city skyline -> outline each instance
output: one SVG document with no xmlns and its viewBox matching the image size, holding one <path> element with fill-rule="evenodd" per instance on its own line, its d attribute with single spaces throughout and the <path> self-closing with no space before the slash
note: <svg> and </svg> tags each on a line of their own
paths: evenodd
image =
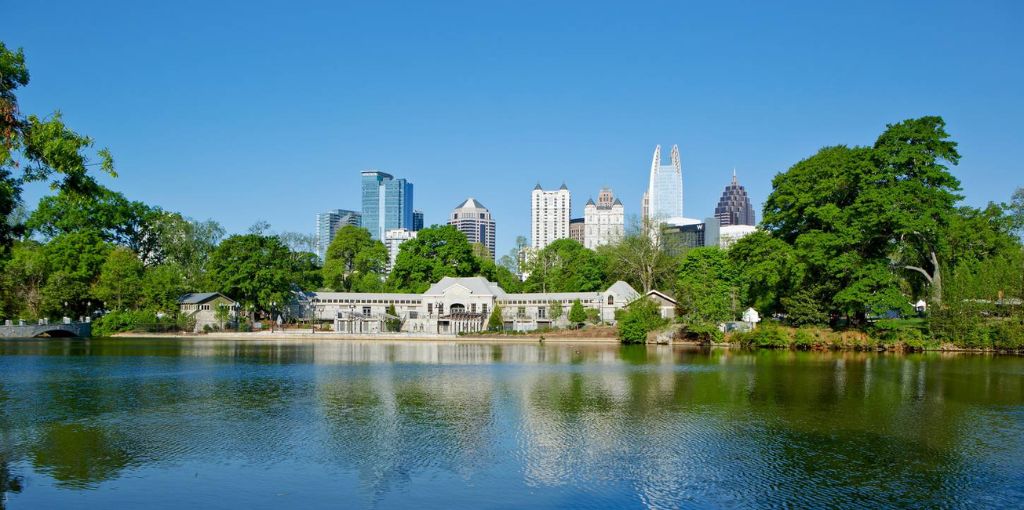
<svg viewBox="0 0 1024 510">
<path fill-rule="evenodd" d="M 1021 3 L 995 3 L 968 9 L 956 3 L 854 5 L 824 10 L 813 4 L 660 6 L 657 18 L 643 5 L 578 10 L 569 5 L 501 7 L 470 13 L 455 4 L 322 6 L 318 11 L 263 5 L 209 5 L 202 16 L 166 5 L 139 9 L 114 1 L 96 5 L 72 4 L 56 11 L 37 3 L 11 4 L 5 42 L 25 49 L 33 80 L 20 96 L 22 110 L 45 114 L 59 108 L 69 123 L 114 153 L 120 176 L 99 181 L 129 197 L 200 219 L 217 218 L 229 232 L 244 232 L 259 219 L 269 221 L 274 231 L 311 232 L 311 214 L 336 208 L 359 209 L 359 185 L 349 177 L 364 168 L 381 168 L 416 183 L 416 207 L 426 212 L 425 224 L 443 224 L 451 205 L 472 194 L 503 222 L 496 249 L 500 256 L 513 247 L 516 235 L 530 235 L 529 209 L 523 197 L 537 181 L 566 184 L 580 194 L 571 215 L 579 218 L 589 190 L 612 186 L 625 204 L 627 217 L 638 215 L 645 180 L 631 177 L 648 169 L 653 144 L 677 142 L 683 155 L 687 217 L 710 217 L 734 166 L 740 173 L 758 217 L 774 176 L 828 144 L 871 144 L 885 125 L 921 115 L 943 115 L 963 157 L 952 173 L 962 180 L 966 205 L 1004 202 L 1024 171 L 1013 154 L 1024 128 L 1013 122 L 1024 110 L 1017 93 L 1024 85 L 1024 70 L 1014 65 L 1024 42 L 1014 23 L 1024 12 Z M 387 19 L 399 35 L 382 41 L 371 27 Z M 266 73 L 268 58 L 287 61 L 289 72 Z M 27 186 L 26 204 L 50 192 L 45 186 Z M 425 27 L 421 21 L 430 9 L 437 26 Z M 673 30 L 663 30 L 663 19 L 673 19 Z M 794 33 L 791 19 L 806 29 Z M 939 69 L 942 77 L 921 81 Z M 886 17 L 873 15 L 884 5 Z"/>
</svg>

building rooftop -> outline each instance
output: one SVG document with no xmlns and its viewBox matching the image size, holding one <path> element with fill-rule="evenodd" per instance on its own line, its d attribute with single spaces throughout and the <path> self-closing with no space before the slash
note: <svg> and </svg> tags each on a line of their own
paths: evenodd
<svg viewBox="0 0 1024 510">
<path fill-rule="evenodd" d="M 464 201 L 457 206 L 456 209 L 469 208 L 486 209 L 486 207 L 474 198 L 470 197 Z"/>
</svg>

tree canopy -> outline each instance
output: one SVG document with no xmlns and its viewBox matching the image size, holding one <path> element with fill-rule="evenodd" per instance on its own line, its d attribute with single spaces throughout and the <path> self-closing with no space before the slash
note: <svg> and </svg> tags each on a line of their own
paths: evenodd
<svg viewBox="0 0 1024 510">
<path fill-rule="evenodd" d="M 387 287 L 396 291 L 420 293 L 425 291 L 430 285 L 444 277 L 460 277 L 477 275 L 480 268 L 480 260 L 474 256 L 473 250 L 465 235 L 453 226 L 445 225 L 429 227 L 419 231 L 416 238 L 404 242 L 400 247 L 395 264 L 388 279 Z"/>
</svg>

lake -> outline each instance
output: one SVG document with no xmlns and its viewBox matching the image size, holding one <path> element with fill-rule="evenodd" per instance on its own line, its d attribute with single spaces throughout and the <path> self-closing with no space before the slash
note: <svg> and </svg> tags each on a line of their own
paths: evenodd
<svg viewBox="0 0 1024 510">
<path fill-rule="evenodd" d="M 1024 358 L 992 355 L 827 353 L 716 350 L 663 346 L 357 341 L 238 341 L 121 338 L 92 340 L 0 340 L 0 482 L 6 508 L 453 508 L 697 508 L 791 506 L 789 507 L 1024 507 Z"/>
</svg>

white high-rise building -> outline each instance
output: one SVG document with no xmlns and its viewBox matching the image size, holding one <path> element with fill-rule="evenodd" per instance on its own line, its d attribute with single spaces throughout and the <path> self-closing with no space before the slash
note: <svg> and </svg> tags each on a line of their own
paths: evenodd
<svg viewBox="0 0 1024 510">
<path fill-rule="evenodd" d="M 390 229 L 385 231 L 383 242 L 387 248 L 389 255 L 389 262 L 386 270 L 389 274 L 394 267 L 401 244 L 408 240 L 416 238 L 418 232 L 404 228 Z"/>
<path fill-rule="evenodd" d="M 589 199 L 584 210 L 584 246 L 590 249 L 596 249 L 598 246 L 615 242 L 622 238 L 624 234 L 624 207 L 620 200 L 614 197 L 612 190 L 604 187 L 599 194 L 597 203 Z"/>
<path fill-rule="evenodd" d="M 495 253 L 495 223 L 489 210 L 474 198 L 470 197 L 453 210 L 448 223 L 455 227 L 465 235 L 470 243 L 479 243 L 487 248 L 493 260 Z"/>
<path fill-rule="evenodd" d="M 671 165 L 661 165 L 661 146 L 657 145 L 655 149 L 651 168 L 647 196 L 646 218 L 651 221 L 659 223 L 670 222 L 674 218 L 679 218 L 683 216 L 683 186 L 681 164 L 678 146 L 674 144 L 671 150 Z"/>
<path fill-rule="evenodd" d="M 564 182 L 559 189 L 554 191 L 544 191 L 538 183 L 531 195 L 532 223 L 532 240 L 531 247 L 535 250 L 539 250 L 556 240 L 570 237 L 569 227 L 571 208 L 571 194 Z"/>
</svg>

